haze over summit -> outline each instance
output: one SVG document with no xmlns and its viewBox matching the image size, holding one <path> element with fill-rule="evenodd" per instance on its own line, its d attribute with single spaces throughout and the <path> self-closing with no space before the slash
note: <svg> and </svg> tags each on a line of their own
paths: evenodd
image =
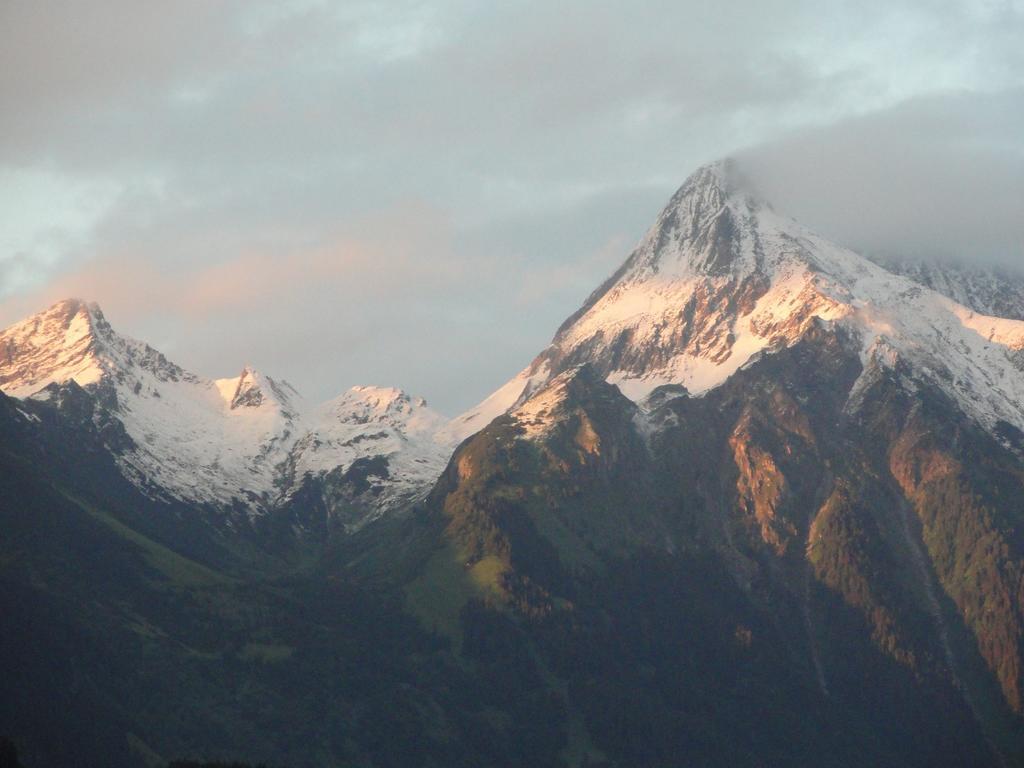
<svg viewBox="0 0 1024 768">
<path fill-rule="evenodd" d="M 314 401 L 358 383 L 397 384 L 453 415 L 521 369 L 550 339 L 551 329 L 623 260 L 675 187 L 700 163 L 731 154 L 747 165 L 776 206 L 844 244 L 875 251 L 1020 261 L 1024 61 L 1018 45 L 1024 28 L 1020 4 L 871 3 L 822 9 L 788 1 L 751 10 L 743 4 L 560 5 L 512 4 L 483 9 L 466 4 L 176 4 L 153 11 L 126 1 L 60 9 L 9 2 L 0 12 L 0 99 L 18 107 L 0 114 L 0 324 L 5 326 L 70 295 L 98 301 L 115 326 L 208 377 L 234 376 L 244 362 L 291 380 Z"/>
</svg>

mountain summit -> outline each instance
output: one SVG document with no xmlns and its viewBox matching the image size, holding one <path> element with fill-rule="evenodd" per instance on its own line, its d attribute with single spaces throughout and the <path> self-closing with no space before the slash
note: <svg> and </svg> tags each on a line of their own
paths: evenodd
<svg viewBox="0 0 1024 768">
<path fill-rule="evenodd" d="M 49 385 L 73 380 L 81 386 L 105 384 L 110 385 L 131 379 L 135 373 L 144 373 L 161 381 L 168 381 L 195 378 L 147 345 L 118 335 L 114 332 L 98 305 L 77 299 L 67 299 L 0 332 L 0 389 L 12 396 L 23 397 L 35 394 Z M 140 383 L 136 377 L 132 383 Z"/>
<path fill-rule="evenodd" d="M 1024 379 L 1021 374 L 1024 322 L 985 316 L 816 234 L 749 193 L 731 160 L 700 168 L 678 190 L 629 258 L 559 329 L 552 342 L 524 371 L 479 406 L 453 422 L 452 429 L 465 436 L 523 400 L 560 373 L 586 362 L 637 402 L 663 385 L 681 385 L 694 395 L 712 390 L 757 356 L 794 345 L 811 329 L 822 324 L 840 326 L 858 340 L 862 362 L 891 367 L 904 360 L 939 385 L 990 430 L 1003 421 L 1024 430 Z"/>
</svg>

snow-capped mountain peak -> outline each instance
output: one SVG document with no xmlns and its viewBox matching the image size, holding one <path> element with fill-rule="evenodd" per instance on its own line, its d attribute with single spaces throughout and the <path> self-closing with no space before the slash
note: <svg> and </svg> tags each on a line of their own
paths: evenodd
<svg viewBox="0 0 1024 768">
<path fill-rule="evenodd" d="M 358 516 L 344 515 L 343 526 L 351 531 L 387 511 L 407 504 L 424 495 L 443 470 L 454 446 L 452 439 L 443 431 L 448 420 L 429 407 L 424 399 L 412 396 L 397 388 L 356 386 L 313 410 L 307 422 L 307 430 L 296 442 L 283 471 L 284 497 L 289 498 L 311 481 L 325 483 L 347 478 L 349 471 L 363 465 L 357 485 L 364 486 L 362 494 L 372 497 L 372 505 Z M 348 505 L 356 508 L 365 505 L 365 501 L 347 498 Z M 331 498 L 339 494 L 327 492 L 327 506 L 332 506 Z"/>
<path fill-rule="evenodd" d="M 251 365 L 246 365 L 237 377 L 214 380 L 217 388 L 230 410 L 242 409 L 273 408 L 288 414 L 293 418 L 305 411 L 305 405 L 300 394 L 287 382 L 283 380 L 279 381 L 256 370 Z"/>
<path fill-rule="evenodd" d="M 617 282 L 645 280 L 659 274 L 662 278 L 690 276 L 697 274 L 714 275 L 739 274 L 755 266 L 747 256 L 751 255 L 736 248 L 734 237 L 738 224 L 737 220 L 757 204 L 754 199 L 737 187 L 734 177 L 735 171 L 732 161 L 724 160 L 699 168 L 673 196 L 624 267 Z"/>
<path fill-rule="evenodd" d="M 136 373 L 144 372 L 160 381 L 173 381 L 192 377 L 186 371 L 171 363 L 161 354 L 147 345 L 119 335 L 110 326 L 98 305 L 77 299 L 67 299 L 0 332 L 0 388 L 9 395 L 23 397 L 31 395 L 54 383 L 62 383 L 73 380 L 81 386 L 131 381 L 132 386 L 139 383 Z"/>
<path fill-rule="evenodd" d="M 336 470 L 344 472 L 355 462 L 371 457 L 401 469 L 379 483 L 382 506 L 394 505 L 426 492 L 450 452 L 446 438 L 438 434 L 446 419 L 428 408 L 425 401 L 393 388 L 355 387 L 321 406 L 311 406 L 291 385 L 246 364 L 237 377 L 209 379 L 187 372 L 147 345 L 116 334 L 96 304 L 69 298 L 0 332 L 0 390 L 10 396 L 49 401 L 53 390 L 72 382 L 94 394 L 108 416 L 120 421 L 131 444 L 116 446 L 117 460 L 125 474 L 151 496 L 232 507 L 241 500 L 255 514 L 274 505 L 292 492 L 294 485 Z"/>
<path fill-rule="evenodd" d="M 83 384 L 99 380 L 104 372 L 96 356 L 97 343 L 94 334 L 94 313 L 98 313 L 98 308 L 73 299 L 57 303 L 44 311 L 20 322 L 0 334 L 0 385 L 9 393 L 22 396 L 42 389 L 54 380 L 76 378 Z"/>
<path fill-rule="evenodd" d="M 911 364 L 917 375 L 933 379 L 983 425 L 991 429 L 1002 420 L 1024 430 L 1024 378 L 1019 367 L 1024 345 L 1024 322 L 983 316 L 908 278 L 897 275 L 861 255 L 833 243 L 779 213 L 747 190 L 734 163 L 723 161 L 699 169 L 678 190 L 625 263 L 559 329 L 552 342 L 529 367 L 476 408 L 451 423 L 463 436 L 484 425 L 480 422 L 518 407 L 555 376 L 586 363 L 638 403 L 660 386 L 677 384 L 696 396 L 715 388 L 756 357 L 797 343 L 812 327 L 839 325 L 860 342 L 864 368 L 898 360 Z"/>
</svg>

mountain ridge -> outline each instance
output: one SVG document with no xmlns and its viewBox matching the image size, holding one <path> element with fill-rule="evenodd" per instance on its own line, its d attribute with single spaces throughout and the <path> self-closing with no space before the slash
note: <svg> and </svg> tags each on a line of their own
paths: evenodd
<svg viewBox="0 0 1024 768">
<path fill-rule="evenodd" d="M 310 406 L 287 381 L 277 381 L 246 364 L 237 377 L 212 380 L 188 372 L 151 347 L 115 333 L 97 304 L 69 298 L 0 332 L 0 389 L 10 396 L 44 402 L 72 381 L 95 396 L 109 416 L 122 423 L 131 443 L 110 446 L 123 470 L 144 492 L 187 502 L 234 508 L 241 501 L 252 515 L 286 503 L 299 485 L 373 457 L 381 468 L 396 461 L 403 471 L 375 475 L 374 491 L 382 509 L 406 504 L 428 490 L 432 472 L 439 472 L 449 446 L 435 436 L 443 421 L 421 398 L 412 398 L 399 390 L 356 386 L 321 406 Z M 373 502 L 366 511 L 367 519 L 378 512 Z M 344 441 L 336 434 L 346 422 Z M 366 520 L 351 520 L 349 525 L 362 525 Z"/>
</svg>

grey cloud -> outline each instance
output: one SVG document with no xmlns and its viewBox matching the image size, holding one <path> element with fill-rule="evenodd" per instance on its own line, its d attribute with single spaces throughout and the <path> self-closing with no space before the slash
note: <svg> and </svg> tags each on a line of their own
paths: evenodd
<svg viewBox="0 0 1024 768">
<path fill-rule="evenodd" d="M 808 131 L 738 154 L 740 162 L 761 194 L 783 212 L 854 248 L 884 255 L 983 260 L 1024 266 L 1024 88 L 992 93 L 957 93 L 912 100 L 897 107 L 823 129 Z"/>
<path fill-rule="evenodd" d="M 41 288 L 18 290 L 0 306 L 2 322 L 63 291 L 86 293 L 106 306 L 113 322 L 206 374 L 224 375 L 245 360 L 291 378 L 313 397 L 328 396 L 345 384 L 364 382 L 405 385 L 455 412 L 525 365 L 558 324 L 627 253 L 674 188 L 700 162 L 802 130 L 798 142 L 778 143 L 757 155 L 757 169 L 779 171 L 779 200 L 846 238 L 857 233 L 828 211 L 852 204 L 813 205 L 826 190 L 796 183 L 814 169 L 806 154 L 853 156 L 880 145 L 877 180 L 900 158 L 899 142 L 930 136 L 920 171 L 943 155 L 1004 181 L 1008 206 L 1020 191 L 1007 169 L 1018 144 L 1012 130 L 994 131 L 989 123 L 1017 120 L 1012 87 L 1024 84 L 1020 8 L 936 0 L 815 3 L 804 0 L 568 3 L 391 2 L 192 2 L 153 4 L 110 0 L 87 4 L 5 3 L 0 6 L 0 184 L 5 168 L 46 168 L 55 175 L 119 189 L 102 216 L 68 242 L 57 262 L 38 260 Z M 1007 113 L 977 112 L 973 97 L 944 99 L 937 131 L 918 100 L 893 108 L 911 97 L 949 87 L 1000 89 Z M 341 263 L 312 282 L 289 274 L 325 268 L 319 258 L 342 246 L 372 251 L 372 260 Z M 916 246 L 893 219 L 877 213 L 869 245 Z M 219 308 L 195 299 L 213 275 L 238 289 Z M 1015 232 L 1006 205 L 991 230 Z"/>
</svg>

